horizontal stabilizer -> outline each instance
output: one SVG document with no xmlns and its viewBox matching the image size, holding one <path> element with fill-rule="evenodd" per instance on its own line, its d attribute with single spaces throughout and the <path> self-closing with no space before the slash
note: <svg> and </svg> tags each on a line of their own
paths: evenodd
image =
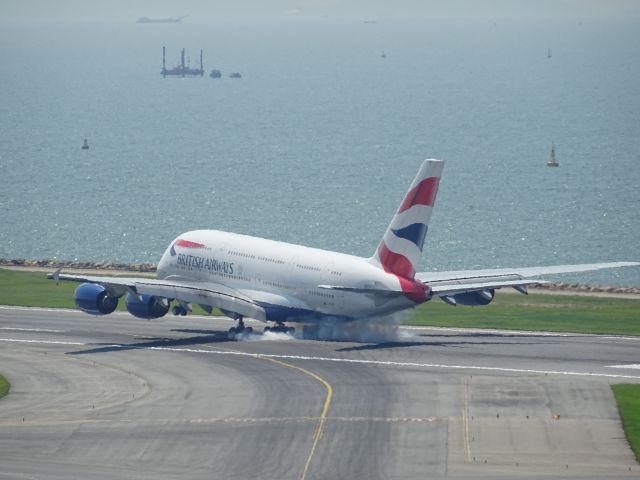
<svg viewBox="0 0 640 480">
<path fill-rule="evenodd" d="M 389 297 L 403 296 L 405 292 L 379 288 L 361 288 L 341 286 L 329 285 L 318 285 L 318 288 L 324 289 L 333 290 L 371 295 Z"/>
<path fill-rule="evenodd" d="M 498 281 L 478 282 L 463 284 L 435 285 L 431 287 L 431 293 L 433 297 L 450 297 L 458 294 L 477 291 L 481 291 L 509 287 L 513 287 L 520 291 L 528 285 L 549 283 L 550 282 L 539 280 L 508 280 L 506 281 Z"/>
<path fill-rule="evenodd" d="M 614 268 L 634 266 L 640 266 L 640 262 L 630 262 L 622 261 L 620 262 L 613 262 L 586 264 L 564 265 L 533 267 L 489 269 L 481 270 L 451 271 L 443 272 L 420 272 L 416 274 L 416 278 L 425 283 L 445 281 L 476 280 L 486 277 L 511 276 L 518 276 L 522 278 L 544 275 L 584 272 L 610 268 Z"/>
</svg>

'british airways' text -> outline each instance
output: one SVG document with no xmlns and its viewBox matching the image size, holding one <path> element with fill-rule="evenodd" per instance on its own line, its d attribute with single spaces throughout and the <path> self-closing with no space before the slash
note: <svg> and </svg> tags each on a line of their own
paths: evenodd
<svg viewBox="0 0 640 480">
<path fill-rule="evenodd" d="M 210 272 L 223 273 L 231 275 L 234 273 L 234 264 L 230 262 L 221 262 L 214 259 L 198 256 L 183 254 L 179 253 L 177 256 L 177 265 L 185 267 L 190 269 L 207 270 Z"/>
</svg>

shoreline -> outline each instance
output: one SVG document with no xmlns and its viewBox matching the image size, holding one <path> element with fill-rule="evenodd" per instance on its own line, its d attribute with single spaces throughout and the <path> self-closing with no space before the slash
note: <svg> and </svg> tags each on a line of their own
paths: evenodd
<svg viewBox="0 0 640 480">
<path fill-rule="evenodd" d="M 72 270 L 90 271 L 101 270 L 152 273 L 156 273 L 156 264 L 150 263 L 139 263 L 129 264 L 104 261 L 87 262 L 79 261 L 39 260 L 11 259 L 0 258 L 0 267 L 15 267 L 25 269 L 30 268 L 34 268 L 46 270 L 61 268 L 68 270 Z"/>
<path fill-rule="evenodd" d="M 61 268 L 70 273 L 85 274 L 89 273 L 96 274 L 116 272 L 116 274 L 123 274 L 137 276 L 152 276 L 156 271 L 156 265 L 152 263 L 141 263 L 129 264 L 104 261 L 90 262 L 71 261 L 8 259 L 0 258 L 0 267 L 5 269 L 51 273 L 54 269 Z M 541 284 L 529 287 L 530 293 L 574 295 L 603 296 L 622 298 L 640 299 L 640 287 L 621 287 L 559 282 L 555 283 Z M 508 288 L 504 292 L 511 292 Z"/>
</svg>

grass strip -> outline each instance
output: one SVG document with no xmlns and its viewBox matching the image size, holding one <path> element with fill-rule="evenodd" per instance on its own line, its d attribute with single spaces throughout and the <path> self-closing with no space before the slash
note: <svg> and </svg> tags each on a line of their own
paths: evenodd
<svg viewBox="0 0 640 480">
<path fill-rule="evenodd" d="M 57 284 L 52 280 L 47 278 L 47 274 L 42 272 L 18 271 L 0 268 L 0 305 L 6 305 L 47 308 L 75 308 L 74 293 L 80 283 L 69 281 L 61 281 Z M 208 314 L 198 306 L 193 304 L 193 314 L 200 315 Z M 118 303 L 118 310 L 126 311 L 124 296 Z M 111 274 L 105 273 L 104 276 L 116 276 L 127 277 L 127 274 Z M 214 310 L 213 314 L 220 313 Z"/>
<path fill-rule="evenodd" d="M 602 334 L 640 335 L 640 300 L 603 297 L 560 295 L 537 293 L 522 295 L 498 290 L 493 302 L 487 306 L 473 307 L 458 306 L 453 307 L 438 300 L 431 301 L 416 308 L 414 312 L 407 317 L 404 323 L 411 325 L 469 328 L 490 328 L 501 329 Z"/>
<path fill-rule="evenodd" d="M 0 398 L 4 397 L 9 392 L 10 386 L 9 382 L 6 379 L 6 378 L 1 375 L 0 376 Z"/>
<path fill-rule="evenodd" d="M 638 462 L 640 462 L 640 384 L 619 384 L 611 386 L 615 396 L 624 431 L 628 442 L 635 455 Z"/>
<path fill-rule="evenodd" d="M 78 284 L 74 282 L 61 282 L 57 286 L 53 280 L 47 279 L 45 272 L 26 272 L 4 269 L 0 269 L 0 303 L 6 305 L 59 308 L 74 308 L 73 293 Z"/>
<path fill-rule="evenodd" d="M 576 296 L 533 293 L 528 296 L 497 290 L 495 299 L 490 305 L 480 307 L 450 306 L 436 299 L 420 306 L 406 315 L 403 324 L 416 325 L 467 328 L 486 328 L 539 331 L 633 335 L 640 335 L 640 300 L 605 297 Z M 63 308 L 74 308 L 73 294 L 78 283 L 61 281 L 58 285 L 40 272 L 26 272 L 0 269 L 0 304 L 23 306 Z M 206 313 L 194 305 L 194 313 L 201 315 Z M 120 301 L 118 309 L 125 310 L 124 301 Z"/>
</svg>

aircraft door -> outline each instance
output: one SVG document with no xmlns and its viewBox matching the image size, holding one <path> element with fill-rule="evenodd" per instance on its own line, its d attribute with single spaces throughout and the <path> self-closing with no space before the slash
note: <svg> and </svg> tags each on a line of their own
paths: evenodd
<svg viewBox="0 0 640 480">
<path fill-rule="evenodd" d="M 339 290 L 322 289 L 322 293 L 326 296 L 323 303 L 330 309 L 340 308 L 344 303 L 344 292 Z M 330 262 L 325 265 L 322 276 L 322 282 L 324 285 L 337 286 L 341 286 L 340 279 L 341 277 L 338 270 L 336 270 L 334 262 Z"/>
</svg>

